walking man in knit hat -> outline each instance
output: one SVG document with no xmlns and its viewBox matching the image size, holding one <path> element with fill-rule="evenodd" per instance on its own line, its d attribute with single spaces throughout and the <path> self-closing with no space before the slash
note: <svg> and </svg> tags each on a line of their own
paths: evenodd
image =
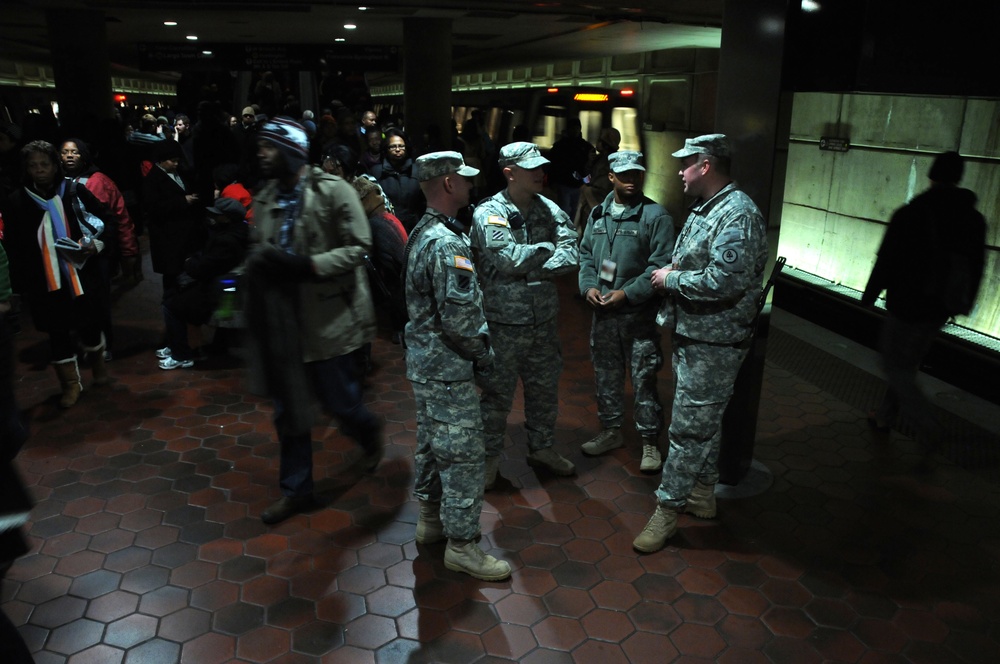
<svg viewBox="0 0 1000 664">
<path fill-rule="evenodd" d="M 485 488 L 492 488 L 496 479 L 509 416 L 518 379 L 523 383 L 525 420 L 528 439 L 527 463 L 564 477 L 575 473 L 575 465 L 554 450 L 554 432 L 558 409 L 558 382 L 562 364 L 557 326 L 558 294 L 553 278 L 577 270 L 579 255 L 576 232 L 567 214 L 541 194 L 545 176 L 542 166 L 548 162 L 533 143 L 515 142 L 501 148 L 499 163 L 508 187 L 485 201 L 475 209 L 471 241 L 483 291 L 484 307 L 497 360 L 494 371 L 479 380 L 482 391 L 481 404 L 486 440 Z"/>
<path fill-rule="evenodd" d="M 634 548 L 644 553 L 659 550 L 676 531 L 680 510 L 701 518 L 713 518 L 717 512 L 714 491 L 719 475 L 717 467 L 723 414 L 732 395 L 737 375 L 750 344 L 767 256 L 766 225 L 758 207 L 730 178 L 730 149 L 727 137 L 718 133 L 687 139 L 684 147 L 672 154 L 681 161 L 680 172 L 686 194 L 694 198 L 687 221 L 678 236 L 670 263 L 651 274 L 651 285 L 664 295 L 656 323 L 672 330 L 672 363 L 676 389 L 668 434 L 669 448 L 656 495 L 658 505 L 644 529 L 633 542 Z"/>
<path fill-rule="evenodd" d="M 415 492 L 420 504 L 415 540 L 422 545 L 448 540 L 444 558 L 445 568 L 488 581 L 499 581 L 510 576 L 510 565 L 485 553 L 477 544 L 483 496 L 484 449 L 479 402 L 474 378 L 493 369 L 494 353 L 482 307 L 482 297 L 465 230 L 455 215 L 468 204 L 473 179 L 480 171 L 465 164 L 459 152 L 444 151 L 426 154 L 416 160 L 413 171 L 427 200 L 427 210 L 410 235 L 405 258 L 405 296 L 409 318 L 405 331 L 407 376 L 413 387 L 417 413 L 417 447 L 415 453 Z"/>
<path fill-rule="evenodd" d="M 590 343 L 596 381 L 598 413 L 603 431 L 582 446 L 582 451 L 590 456 L 604 454 L 623 445 L 621 430 L 625 411 L 625 377 L 630 370 L 634 396 L 634 415 L 636 429 L 642 439 L 641 471 L 656 473 L 663 463 L 658 441 L 663 424 L 663 415 L 657 387 L 657 374 L 663 363 L 659 333 L 655 321 L 659 298 L 655 296 L 650 277 L 654 270 L 670 261 L 674 238 L 673 219 L 666 210 L 643 194 L 645 170 L 642 152 L 618 151 L 608 156 L 609 172 L 607 176 L 613 189 L 594 209 L 586 223 L 580 250 L 579 289 L 594 312 Z"/>
<path fill-rule="evenodd" d="M 274 400 L 274 420 L 280 444 L 280 486 L 283 497 L 261 513 L 262 521 L 272 525 L 314 506 L 312 445 L 313 397 L 339 421 L 339 431 L 362 446 L 361 470 L 373 471 L 382 456 L 381 424 L 364 404 L 360 379 L 352 353 L 375 337 L 375 319 L 364 259 L 372 247 L 371 229 L 355 191 L 348 183 L 307 164 L 308 140 L 303 126 L 287 118 L 276 118 L 265 123 L 259 131 L 257 153 L 265 186 L 255 197 L 254 245 L 248 257 L 245 278 L 251 385 L 265 390 Z"/>
</svg>

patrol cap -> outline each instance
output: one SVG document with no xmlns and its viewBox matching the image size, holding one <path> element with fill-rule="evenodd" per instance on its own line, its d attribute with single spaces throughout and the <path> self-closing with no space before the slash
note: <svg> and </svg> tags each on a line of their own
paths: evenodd
<svg viewBox="0 0 1000 664">
<path fill-rule="evenodd" d="M 416 160 L 414 166 L 414 174 L 418 181 L 425 182 L 437 177 L 454 173 L 467 177 L 472 177 L 478 174 L 480 170 L 465 164 L 462 155 L 455 151 L 440 151 L 426 154 Z"/>
<path fill-rule="evenodd" d="M 223 216 L 234 222 L 244 221 L 246 213 L 245 207 L 238 201 L 234 199 L 226 197 L 218 197 L 215 201 L 213 206 L 205 209 L 207 214 L 215 216 Z"/>
<path fill-rule="evenodd" d="M 537 145 L 526 142 L 514 142 L 501 148 L 498 162 L 501 167 L 516 166 L 529 170 L 537 168 L 551 162 L 542 156 Z"/>
<path fill-rule="evenodd" d="M 672 153 L 672 156 L 681 159 L 698 154 L 704 154 L 719 157 L 730 157 L 730 148 L 728 138 L 723 134 L 710 134 L 686 139 L 684 148 Z"/>
<path fill-rule="evenodd" d="M 646 170 L 643 164 L 644 159 L 642 153 L 637 151 L 619 151 L 609 155 L 608 159 L 610 170 L 615 173 L 619 173 L 631 170 L 645 171 Z"/>
</svg>

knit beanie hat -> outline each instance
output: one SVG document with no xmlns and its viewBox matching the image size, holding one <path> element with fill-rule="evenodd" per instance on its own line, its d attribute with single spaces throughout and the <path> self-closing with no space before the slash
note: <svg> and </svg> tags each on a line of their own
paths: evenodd
<svg viewBox="0 0 1000 664">
<path fill-rule="evenodd" d="M 257 135 L 258 140 L 270 141 L 277 146 L 291 172 L 298 172 L 308 160 L 309 141 L 304 127 L 290 118 L 282 117 L 277 117 L 267 121 L 259 131 Z"/>
</svg>

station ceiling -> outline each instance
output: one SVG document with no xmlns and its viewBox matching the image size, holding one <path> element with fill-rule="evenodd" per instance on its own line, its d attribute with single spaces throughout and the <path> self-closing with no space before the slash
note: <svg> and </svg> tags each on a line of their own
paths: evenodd
<svg viewBox="0 0 1000 664">
<path fill-rule="evenodd" d="M 465 73 L 506 63 L 513 67 L 557 61 L 672 48 L 696 47 L 717 48 L 720 44 L 723 0 L 623 0 L 625 7 L 609 1 L 562 2 L 539 0 L 366 0 L 365 4 L 328 0 L 307 2 L 262 0 L 4 0 L 4 19 L 0 24 L 0 57 L 49 65 L 49 42 L 45 12 L 69 8 L 97 10 L 105 13 L 111 62 L 121 68 L 139 69 L 138 44 L 144 42 L 185 43 L 188 34 L 204 42 L 254 44 L 333 44 L 338 38 L 350 45 L 402 46 L 404 21 L 409 18 L 445 18 L 453 20 L 453 72 Z M 164 26 L 167 20 L 178 22 L 175 27 Z M 357 25 L 354 30 L 342 27 L 347 24 Z"/>
</svg>

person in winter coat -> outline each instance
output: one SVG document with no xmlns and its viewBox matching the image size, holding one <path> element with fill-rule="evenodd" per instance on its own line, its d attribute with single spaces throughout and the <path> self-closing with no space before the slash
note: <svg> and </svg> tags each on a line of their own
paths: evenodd
<svg viewBox="0 0 1000 664">
<path fill-rule="evenodd" d="M 372 168 L 370 173 L 382 187 L 393 206 L 395 215 L 399 218 L 408 234 L 412 230 L 423 214 L 426 207 L 426 200 L 417 180 L 413 174 L 413 162 L 410 157 L 406 137 L 400 129 L 390 129 L 385 132 L 385 141 L 386 155 L 382 162 Z"/>
<path fill-rule="evenodd" d="M 245 257 L 249 233 L 246 218 L 246 210 L 237 200 L 221 197 L 215 200 L 214 206 L 207 209 L 208 239 L 204 248 L 186 261 L 183 272 L 178 277 L 178 290 L 165 301 L 163 307 L 167 336 L 167 346 L 156 353 L 160 356 L 159 368 L 166 370 L 192 367 L 197 353 L 188 342 L 188 326 L 200 326 L 207 323 L 218 306 L 222 293 L 219 278 L 229 273 L 242 263 Z"/>
<path fill-rule="evenodd" d="M 888 388 L 878 408 L 869 415 L 869 424 L 878 431 L 888 432 L 901 411 L 917 425 L 918 439 L 928 454 L 940 443 L 941 427 L 928 400 L 916 382 L 918 370 L 935 336 L 950 317 L 971 312 L 983 274 L 986 227 L 984 217 L 977 211 L 975 193 L 957 186 L 963 174 L 964 162 L 957 152 L 947 152 L 936 157 L 928 175 L 931 187 L 894 213 L 890 221 L 862 299 L 863 304 L 871 306 L 881 292 L 885 290 L 888 315 L 882 333 L 881 347 Z"/>
</svg>

